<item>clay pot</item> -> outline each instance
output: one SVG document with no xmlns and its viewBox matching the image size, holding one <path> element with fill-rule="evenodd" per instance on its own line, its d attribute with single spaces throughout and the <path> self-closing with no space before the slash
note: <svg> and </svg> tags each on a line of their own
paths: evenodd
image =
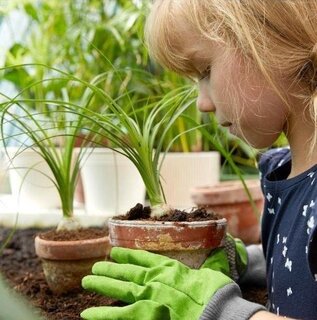
<svg viewBox="0 0 317 320">
<path fill-rule="evenodd" d="M 191 222 L 171 222 L 132 220 L 119 220 L 111 217 L 108 222 L 110 242 L 111 246 L 116 246 L 146 250 L 165 255 L 178 260 L 193 268 L 199 268 L 214 248 L 223 245 L 223 241 L 226 233 L 226 219 Z"/>
<path fill-rule="evenodd" d="M 103 260 L 108 256 L 110 249 L 108 236 L 100 238 L 83 240 L 69 241 L 61 241 L 45 240 L 36 235 L 35 242 L 35 250 L 37 255 L 41 258 L 43 270 L 49 287 L 56 295 L 81 289 L 81 279 L 86 275 L 90 274 L 93 264 L 98 261 Z"/>
<path fill-rule="evenodd" d="M 225 181 L 213 186 L 195 187 L 191 192 L 192 199 L 197 206 L 206 208 L 208 212 L 213 211 L 227 219 L 228 223 L 228 231 L 232 236 L 240 238 L 245 244 L 258 243 L 260 239 L 260 227 L 259 218 L 251 205 L 241 181 Z M 246 183 L 251 194 L 259 214 L 262 212 L 264 200 L 259 181 L 257 180 L 246 180 Z"/>
</svg>

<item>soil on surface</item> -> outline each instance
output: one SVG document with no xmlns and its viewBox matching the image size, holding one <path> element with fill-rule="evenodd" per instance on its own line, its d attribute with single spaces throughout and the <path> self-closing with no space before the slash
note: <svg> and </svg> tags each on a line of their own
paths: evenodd
<svg viewBox="0 0 317 320">
<path fill-rule="evenodd" d="M 45 281 L 40 261 L 35 254 L 34 247 L 34 238 L 37 233 L 45 231 L 33 228 L 32 229 L 16 230 L 13 236 L 0 257 L 0 271 L 8 281 L 9 285 L 22 294 L 38 309 L 45 319 L 52 320 L 79 320 L 81 311 L 89 307 L 95 306 L 108 305 L 115 306 L 123 305 L 122 303 L 113 299 L 84 291 L 57 296 L 52 294 Z M 244 297 L 251 301 L 265 304 L 267 299 L 265 288 L 246 287 L 241 289 Z M 10 230 L 0 227 L 0 244 L 4 243 L 9 235 Z"/>
<path fill-rule="evenodd" d="M 169 213 L 159 217 L 151 217 L 151 208 L 148 206 L 143 206 L 142 204 L 138 203 L 135 207 L 131 208 L 125 215 L 116 216 L 115 218 L 122 220 L 140 220 L 163 221 L 184 221 L 189 222 L 194 221 L 198 221 L 217 220 L 221 218 L 220 216 L 213 212 L 208 212 L 203 208 L 194 208 L 189 212 L 183 211 L 176 209 L 174 209 Z"/>
<path fill-rule="evenodd" d="M 50 230 L 46 232 L 43 232 L 39 233 L 39 237 L 46 240 L 59 241 L 69 241 L 84 240 L 100 238 L 105 237 L 108 233 L 107 229 L 93 228 L 87 228 L 89 229 L 70 230 L 72 231 L 67 230 L 59 231 L 54 230 Z"/>
<path fill-rule="evenodd" d="M 4 250 L 0 259 L 0 271 L 7 280 L 9 285 L 28 299 L 32 305 L 39 309 L 44 319 L 53 320 L 76 320 L 81 319 L 79 315 L 81 311 L 89 307 L 107 305 L 120 305 L 121 303 L 113 299 L 92 293 L 83 290 L 75 293 L 71 293 L 59 296 L 53 295 L 46 283 L 39 258 L 36 256 L 34 248 L 34 239 L 37 234 L 46 230 L 33 229 L 16 230 L 13 237 Z M 0 245 L 6 240 L 11 230 L 0 227 Z"/>
</svg>

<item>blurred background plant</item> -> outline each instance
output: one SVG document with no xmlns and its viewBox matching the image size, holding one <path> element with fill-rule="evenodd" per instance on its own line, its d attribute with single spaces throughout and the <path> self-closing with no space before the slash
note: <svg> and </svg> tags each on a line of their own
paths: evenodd
<svg viewBox="0 0 317 320">
<path fill-rule="evenodd" d="M 143 122 L 144 116 L 136 110 L 143 107 L 145 100 L 149 106 L 171 91 L 190 83 L 190 81 L 163 69 L 149 59 L 143 36 L 144 21 L 149 3 L 138 0 L 110 0 L 106 1 L 92 0 L 52 0 L 48 1 L 34 0 L 12 0 L 3 17 L 0 35 L 4 33 L 11 39 L 6 51 L 2 53 L 2 66 L 25 65 L 18 68 L 7 69 L 1 79 L 0 86 L 9 85 L 17 91 L 28 88 L 22 92 L 25 98 L 37 97 L 38 101 L 29 107 L 51 116 L 51 110 L 40 100 L 49 99 L 65 99 L 68 90 L 63 81 L 42 81 L 53 76 L 52 70 L 39 67 L 40 64 L 52 66 L 69 73 L 87 82 L 97 75 L 112 67 L 103 83 L 103 89 L 113 98 L 120 97 L 120 103 L 129 114 L 132 105 L 136 115 L 140 114 L 139 122 Z M 173 139 L 181 132 L 188 131 L 173 142 L 170 151 L 178 151 L 182 152 L 215 150 L 215 146 L 199 130 L 191 131 L 194 123 L 209 123 L 209 134 L 217 134 L 217 138 L 243 172 L 252 174 L 257 173 L 256 164 L 258 153 L 244 143 L 219 129 L 212 115 L 200 115 L 194 102 L 176 122 L 167 134 L 164 146 L 166 148 Z M 79 100 L 85 89 L 79 82 L 72 86 L 72 95 Z M 221 171 L 231 179 L 234 173 L 223 157 Z M 98 112 L 102 112 L 103 104 L 97 101 L 94 106 Z M 125 92 L 130 92 L 125 101 L 122 96 Z M 17 35 L 17 22 L 20 27 Z M 39 83 L 35 86 L 31 86 L 35 82 Z M 29 62 L 36 65 L 27 65 Z"/>
</svg>

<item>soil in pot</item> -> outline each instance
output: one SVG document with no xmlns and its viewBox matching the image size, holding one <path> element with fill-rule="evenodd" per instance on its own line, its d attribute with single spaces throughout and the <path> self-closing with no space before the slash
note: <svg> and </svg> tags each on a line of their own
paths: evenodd
<svg viewBox="0 0 317 320">
<path fill-rule="evenodd" d="M 132 208 L 124 215 L 115 216 L 114 218 L 120 220 L 140 220 L 163 221 L 184 221 L 189 222 L 196 221 L 200 221 L 217 220 L 222 218 L 214 212 L 207 212 L 207 210 L 203 208 L 194 208 L 189 212 L 181 211 L 183 210 L 174 209 L 169 213 L 159 217 L 155 216 L 156 217 L 151 217 L 151 208 L 148 206 L 144 206 L 139 203 L 134 207 Z"/>
<path fill-rule="evenodd" d="M 70 293 L 59 296 L 53 295 L 48 286 L 45 280 L 40 261 L 35 253 L 34 246 L 34 237 L 41 230 L 32 228 L 30 229 L 16 230 L 13 237 L 0 258 L 0 271 L 9 282 L 10 286 L 29 300 L 31 304 L 38 308 L 46 320 L 80 320 L 79 314 L 83 309 L 94 306 L 99 306 L 122 305 L 122 303 L 113 299 L 92 293 L 83 290 L 75 293 Z M 267 300 L 266 290 L 263 288 L 258 288 L 254 287 L 246 287 L 242 288 L 242 295 L 249 300 L 265 305 Z M 0 244 L 6 239 L 10 231 L 9 229 L 0 227 Z"/>
<path fill-rule="evenodd" d="M 72 230 L 71 231 L 67 230 L 60 232 L 55 231 L 57 230 L 51 230 L 44 232 L 39 233 L 40 238 L 47 240 L 58 241 L 68 241 L 83 240 L 99 238 L 103 237 L 108 233 L 107 229 L 93 228 L 88 228 L 90 229 L 86 229 Z"/>
</svg>

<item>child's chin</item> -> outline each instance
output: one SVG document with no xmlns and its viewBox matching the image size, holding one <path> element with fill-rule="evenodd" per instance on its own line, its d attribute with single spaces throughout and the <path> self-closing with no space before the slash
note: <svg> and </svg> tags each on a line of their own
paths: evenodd
<svg viewBox="0 0 317 320">
<path fill-rule="evenodd" d="M 236 137 L 247 143 L 250 146 L 256 149 L 264 149 L 272 146 L 272 145 L 276 140 L 275 138 L 271 140 L 269 136 L 261 135 L 257 135 L 251 134 L 249 135 L 245 134 L 241 134 L 241 132 L 238 132 L 233 130 L 229 130 L 230 134 L 231 134 Z"/>
</svg>

